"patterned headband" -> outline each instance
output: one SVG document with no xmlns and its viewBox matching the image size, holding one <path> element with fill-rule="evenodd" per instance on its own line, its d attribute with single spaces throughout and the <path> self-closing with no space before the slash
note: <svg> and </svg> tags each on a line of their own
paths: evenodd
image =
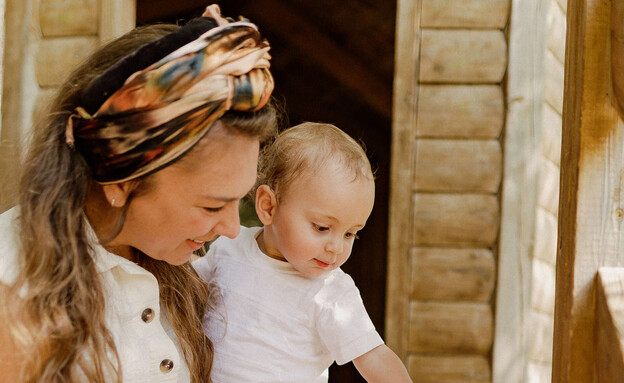
<svg viewBox="0 0 624 383">
<path fill-rule="evenodd" d="M 210 129 L 213 124 L 228 110 L 253 112 L 262 108 L 269 100 L 274 84 L 269 68 L 269 44 L 261 38 L 256 26 L 246 21 L 231 22 L 221 17 L 218 6 L 210 5 L 202 16 L 213 18 L 218 25 L 144 69 L 133 74 L 91 115 L 81 106 L 67 119 L 66 138 L 68 145 L 73 146 L 81 153 L 92 170 L 94 179 L 101 184 L 110 184 L 132 180 L 152 173 L 170 164 L 192 148 Z"/>
</svg>

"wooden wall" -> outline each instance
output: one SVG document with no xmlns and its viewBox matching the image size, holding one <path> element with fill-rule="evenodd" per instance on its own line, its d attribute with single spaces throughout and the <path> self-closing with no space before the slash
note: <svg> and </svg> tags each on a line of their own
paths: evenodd
<svg viewBox="0 0 624 383">
<path fill-rule="evenodd" d="M 2 99 L 2 128 L 0 146 L 0 177 L 4 180 L 0 187 L 0 212 L 12 206 L 15 200 L 15 190 L 20 153 L 25 147 L 27 133 L 35 119 L 43 113 L 45 105 L 69 71 L 102 42 L 106 41 L 134 27 L 136 2 L 131 0 L 6 0 L 5 42 Z"/>
<path fill-rule="evenodd" d="M 404 357 L 415 382 L 491 382 L 490 357 L 494 333 L 493 296 L 496 280 L 496 264 L 500 218 L 500 190 L 503 161 L 502 139 L 505 116 L 503 83 L 507 65 L 507 43 L 505 34 L 510 4 L 509 0 L 459 2 L 439 0 L 423 0 L 416 4 L 398 1 L 397 54 L 391 196 L 387 337 L 388 343 Z"/>
</svg>

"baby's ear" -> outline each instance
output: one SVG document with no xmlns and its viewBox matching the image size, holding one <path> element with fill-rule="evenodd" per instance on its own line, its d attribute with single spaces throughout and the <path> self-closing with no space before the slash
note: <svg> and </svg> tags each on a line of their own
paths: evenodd
<svg viewBox="0 0 624 383">
<path fill-rule="evenodd" d="M 263 183 L 256 191 L 256 195 L 255 206 L 257 215 L 261 222 L 265 225 L 270 225 L 272 222 L 277 204 L 276 196 L 273 190 L 267 185 Z"/>
</svg>

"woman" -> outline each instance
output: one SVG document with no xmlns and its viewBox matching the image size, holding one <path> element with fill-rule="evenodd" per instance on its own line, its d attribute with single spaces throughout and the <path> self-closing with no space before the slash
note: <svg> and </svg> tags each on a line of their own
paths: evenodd
<svg viewBox="0 0 624 383">
<path fill-rule="evenodd" d="M 239 231 L 238 202 L 255 183 L 259 143 L 275 132 L 275 112 L 267 103 L 274 85 L 269 68 L 268 44 L 261 39 L 255 26 L 245 21 L 228 23 L 214 4 L 198 19 L 181 28 L 169 25 L 139 28 L 99 49 L 71 75 L 55 99 L 49 119 L 37 127 L 21 176 L 19 206 L 0 215 L 0 317 L 5 325 L 0 330 L 0 370 L 7 381 L 48 382 L 209 382 L 213 347 L 201 329 L 202 315 L 208 307 L 209 291 L 188 263 L 192 253 L 219 235 L 235 237 Z"/>
</svg>

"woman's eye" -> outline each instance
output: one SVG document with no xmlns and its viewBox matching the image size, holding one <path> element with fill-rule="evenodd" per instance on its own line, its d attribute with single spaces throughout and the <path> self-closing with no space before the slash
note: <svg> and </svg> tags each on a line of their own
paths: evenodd
<svg viewBox="0 0 624 383">
<path fill-rule="evenodd" d="M 323 232 L 330 230 L 328 229 L 330 228 L 325 226 L 314 224 L 313 225 L 316 231 Z"/>
<path fill-rule="evenodd" d="M 212 213 L 216 213 L 222 210 L 223 209 L 222 205 L 221 207 L 204 207 L 203 209 L 208 212 Z"/>
</svg>

